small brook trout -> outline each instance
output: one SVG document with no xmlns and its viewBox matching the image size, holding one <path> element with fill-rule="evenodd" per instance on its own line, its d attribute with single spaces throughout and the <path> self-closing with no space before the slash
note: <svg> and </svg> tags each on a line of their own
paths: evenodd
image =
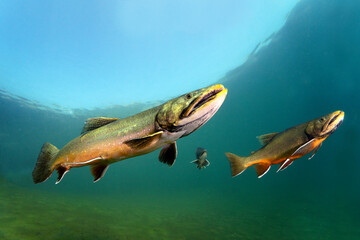
<svg viewBox="0 0 360 240">
<path fill-rule="evenodd" d="M 206 159 L 207 157 L 207 150 L 203 148 L 199 147 L 198 147 L 196 151 L 196 160 L 193 160 L 191 163 L 197 164 L 197 168 L 200 170 L 204 168 L 205 168 L 210 165 L 210 162 Z"/>
<path fill-rule="evenodd" d="M 149 153 L 157 149 L 162 148 L 159 155 L 159 160 L 162 162 L 172 166 L 175 161 L 177 154 L 176 140 L 190 134 L 207 122 L 217 111 L 225 100 L 228 91 L 222 85 L 218 84 L 188 93 L 167 102 L 161 105 L 129 117 L 123 119 L 113 118 L 91 118 L 86 121 L 83 130 L 82 135 L 74 139 L 67 144 L 60 150 L 48 142 L 44 144 L 39 155 L 34 169 L 32 174 L 34 183 L 39 183 L 44 181 L 49 178 L 55 169 L 58 173 L 58 177 L 56 183 L 59 183 L 63 177 L 71 168 L 78 167 L 89 166 L 95 182 L 102 178 L 110 164 L 129 158 Z"/>
<path fill-rule="evenodd" d="M 230 162 L 232 177 L 237 176 L 250 166 L 254 165 L 259 178 L 263 176 L 269 170 L 271 165 L 277 164 L 281 164 L 278 171 L 286 169 L 294 160 L 303 156 L 313 151 L 313 152 L 309 159 L 313 157 L 322 144 L 322 142 L 334 132 L 342 122 L 344 118 L 344 111 L 336 111 L 324 116 L 288 129 L 282 132 L 263 135 L 258 137 L 260 141 L 264 146 L 260 149 L 254 152 L 248 157 L 240 157 L 231 153 L 225 153 Z"/>
</svg>

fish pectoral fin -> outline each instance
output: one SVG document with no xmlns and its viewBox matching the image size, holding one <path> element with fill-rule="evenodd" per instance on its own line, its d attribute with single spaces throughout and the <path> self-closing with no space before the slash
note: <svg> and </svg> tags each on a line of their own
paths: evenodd
<svg viewBox="0 0 360 240">
<path fill-rule="evenodd" d="M 312 154 L 308 159 L 308 160 L 312 159 L 318 150 L 322 145 L 322 143 L 319 144 L 319 145 L 315 147 Z"/>
<path fill-rule="evenodd" d="M 210 165 L 210 162 L 206 159 L 205 158 L 204 167 L 206 167 Z"/>
<path fill-rule="evenodd" d="M 173 142 L 168 144 L 162 148 L 159 154 L 159 160 L 160 162 L 168 164 L 171 167 L 174 163 L 176 159 L 177 155 L 177 149 L 176 142 Z"/>
<path fill-rule="evenodd" d="M 199 160 L 197 159 L 190 162 L 191 163 L 198 164 Z"/>
<path fill-rule="evenodd" d="M 94 183 L 98 181 L 103 177 L 107 170 L 109 166 L 109 164 L 96 164 L 98 165 L 93 165 L 90 167 L 91 173 L 94 177 L 93 183 L 94 181 Z"/>
<path fill-rule="evenodd" d="M 260 178 L 268 172 L 271 166 L 271 164 L 269 163 L 260 163 L 254 166 L 256 170 L 258 177 L 259 178 Z"/>
<path fill-rule="evenodd" d="M 114 118 L 100 117 L 97 117 L 93 118 L 88 118 L 85 122 L 84 126 L 81 133 L 82 134 L 87 132 L 98 128 L 106 125 L 112 122 L 119 120 L 119 118 Z"/>
<path fill-rule="evenodd" d="M 164 131 L 160 131 L 153 134 L 140 138 L 131 139 L 124 142 L 124 144 L 125 144 L 132 148 L 137 149 L 141 149 L 146 147 L 159 140 L 163 132 Z"/>
<path fill-rule="evenodd" d="M 316 139 L 314 138 L 310 140 L 304 144 L 299 147 L 290 157 L 295 156 L 293 155 L 300 154 L 302 156 L 310 152 L 312 147 L 311 143 L 315 141 Z"/>
<path fill-rule="evenodd" d="M 258 139 L 261 144 L 264 145 L 268 144 L 278 133 L 276 132 L 277 133 L 272 133 L 266 134 L 259 136 L 257 136 Z"/>
<path fill-rule="evenodd" d="M 57 184 L 61 181 L 64 176 L 70 169 L 71 168 L 67 168 L 65 167 L 61 166 L 57 168 L 56 169 L 58 173 L 58 177 L 57 180 L 55 184 Z"/>
<path fill-rule="evenodd" d="M 285 170 L 286 168 L 292 164 L 294 160 L 288 158 L 287 160 L 283 161 L 278 170 L 277 171 L 277 172 Z"/>
</svg>

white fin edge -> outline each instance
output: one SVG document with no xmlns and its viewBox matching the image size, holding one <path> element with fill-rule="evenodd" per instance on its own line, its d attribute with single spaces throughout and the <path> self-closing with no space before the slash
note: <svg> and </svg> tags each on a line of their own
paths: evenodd
<svg viewBox="0 0 360 240">
<path fill-rule="evenodd" d="M 263 176 L 270 170 L 271 166 L 270 164 L 269 166 L 265 172 L 259 176 L 257 177 L 260 178 Z"/>
<path fill-rule="evenodd" d="M 99 181 L 105 174 L 110 165 L 109 163 L 103 171 L 99 178 L 93 181 L 93 183 L 95 183 Z"/>
</svg>

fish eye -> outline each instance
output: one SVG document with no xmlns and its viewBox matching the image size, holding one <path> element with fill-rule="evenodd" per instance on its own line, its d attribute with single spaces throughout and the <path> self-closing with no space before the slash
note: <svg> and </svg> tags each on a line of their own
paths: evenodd
<svg viewBox="0 0 360 240">
<path fill-rule="evenodd" d="M 324 122 L 325 120 L 325 118 L 323 116 L 320 120 L 320 122 Z"/>
<path fill-rule="evenodd" d="M 185 95 L 185 99 L 188 100 L 192 97 L 190 93 L 189 93 Z"/>
</svg>

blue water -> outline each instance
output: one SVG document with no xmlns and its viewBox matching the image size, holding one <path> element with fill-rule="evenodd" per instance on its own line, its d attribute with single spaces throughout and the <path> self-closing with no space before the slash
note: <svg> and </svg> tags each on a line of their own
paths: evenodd
<svg viewBox="0 0 360 240">
<path fill-rule="evenodd" d="M 8 98 L 9 93 L 1 92 L 0 103 L 0 239 L 358 239 L 360 235 L 360 178 L 358 174 L 360 163 L 357 152 L 360 141 L 360 98 L 359 94 L 360 58 L 360 2 L 335 0 L 311 1 L 300 1 L 292 12 L 283 28 L 273 36 L 270 43 L 249 57 L 245 63 L 227 74 L 220 82 L 228 88 L 228 96 L 223 105 L 213 118 L 196 132 L 178 141 L 178 157 L 171 169 L 157 160 L 158 151 L 111 165 L 105 176 L 94 185 L 88 167 L 72 169 L 59 184 L 55 185 L 56 177 L 52 176 L 46 182 L 34 185 L 31 178 L 31 173 L 42 144 L 48 141 L 60 148 L 80 133 L 84 120 L 89 117 L 102 116 L 125 117 L 147 108 L 152 104 L 141 104 L 93 110 L 74 110 L 74 114 L 65 114 L 47 109 L 35 108 L 33 103 L 21 98 Z M 305 157 L 297 160 L 284 171 L 276 173 L 276 166 L 259 180 L 251 167 L 235 178 L 231 178 L 229 164 L 223 152 L 232 152 L 244 157 L 261 147 L 255 137 L 266 133 L 277 132 L 339 109 L 345 111 L 345 120 L 338 130 L 329 137 L 311 161 Z M 206 148 L 211 165 L 200 172 L 190 161 L 194 160 L 196 149 L 200 146 Z"/>
</svg>

